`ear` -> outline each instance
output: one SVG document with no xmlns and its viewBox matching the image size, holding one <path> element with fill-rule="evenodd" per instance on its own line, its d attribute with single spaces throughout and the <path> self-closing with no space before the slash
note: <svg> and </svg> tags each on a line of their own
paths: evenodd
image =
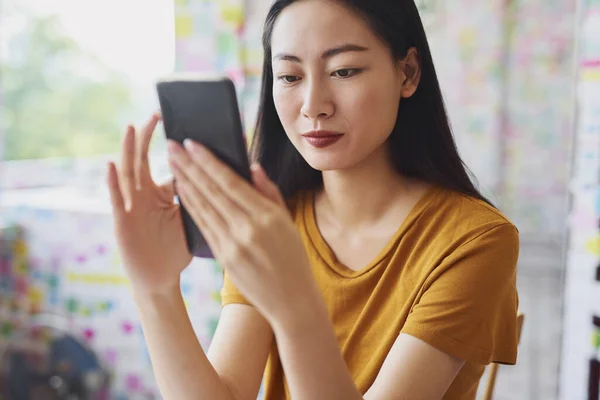
<svg viewBox="0 0 600 400">
<path fill-rule="evenodd" d="M 411 47 L 407 52 L 407 54 L 404 59 L 400 60 L 398 63 L 402 79 L 401 90 L 401 96 L 404 98 L 409 98 L 416 92 L 421 78 L 421 71 L 420 58 L 417 50 L 415 47 Z"/>
</svg>

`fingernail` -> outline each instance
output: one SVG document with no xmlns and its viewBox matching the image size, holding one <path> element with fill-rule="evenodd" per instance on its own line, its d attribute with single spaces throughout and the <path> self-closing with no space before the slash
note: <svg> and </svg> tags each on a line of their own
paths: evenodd
<svg viewBox="0 0 600 400">
<path fill-rule="evenodd" d="M 183 144 L 186 149 L 191 151 L 195 150 L 195 147 L 193 141 L 190 139 L 185 139 L 183 143 Z"/>
<path fill-rule="evenodd" d="M 198 156 L 203 157 L 207 155 L 207 149 L 199 143 L 194 141 L 190 139 L 185 139 L 183 143 L 185 148 L 190 152 L 197 155 Z"/>
<path fill-rule="evenodd" d="M 252 171 L 257 172 L 260 170 L 260 165 L 257 163 L 252 163 L 251 167 L 250 167 Z"/>
</svg>

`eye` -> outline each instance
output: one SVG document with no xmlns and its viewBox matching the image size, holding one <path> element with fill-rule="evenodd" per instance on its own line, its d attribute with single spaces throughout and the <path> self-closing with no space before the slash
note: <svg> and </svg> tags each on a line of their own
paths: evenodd
<svg viewBox="0 0 600 400">
<path fill-rule="evenodd" d="M 279 76 L 278 79 L 286 84 L 290 84 L 294 83 L 300 79 L 300 78 L 296 76 L 286 75 L 282 75 L 284 76 Z"/>
<path fill-rule="evenodd" d="M 361 70 L 359 69 L 345 68 L 347 69 L 341 69 L 336 71 L 331 75 L 337 75 L 337 77 L 343 79 L 348 78 L 357 74 L 361 72 Z"/>
</svg>

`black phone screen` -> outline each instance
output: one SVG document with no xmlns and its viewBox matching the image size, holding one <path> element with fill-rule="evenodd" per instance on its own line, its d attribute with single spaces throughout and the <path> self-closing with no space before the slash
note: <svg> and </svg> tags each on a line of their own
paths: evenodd
<svg viewBox="0 0 600 400">
<path fill-rule="evenodd" d="M 208 79 L 204 78 L 185 78 L 175 76 L 158 82 L 157 89 L 166 137 L 180 143 L 189 138 L 204 145 L 241 176 L 251 182 L 249 163 L 245 138 L 234 84 L 229 78 Z M 185 207 L 181 204 L 182 217 L 188 248 L 191 254 L 198 257 L 211 258 L 212 253 L 204 238 Z"/>
</svg>

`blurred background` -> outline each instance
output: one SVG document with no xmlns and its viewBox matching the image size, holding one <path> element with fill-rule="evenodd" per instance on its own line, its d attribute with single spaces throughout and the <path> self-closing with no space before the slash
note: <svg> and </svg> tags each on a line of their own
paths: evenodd
<svg viewBox="0 0 600 400">
<path fill-rule="evenodd" d="M 37 348 L 37 365 L 48 364 L 65 372 L 64 382 L 84 371 L 86 385 L 97 387 L 99 399 L 159 399 L 137 315 L 113 240 L 108 195 L 104 185 L 105 161 L 115 158 L 126 123 L 142 124 L 158 106 L 154 85 L 157 78 L 174 71 L 224 71 L 235 81 L 249 137 L 254 124 L 262 62 L 261 29 L 270 0 L 52 0 L 0 0 L 0 188 L 0 389 L 0 398 L 10 399 L 10 381 L 34 388 L 37 381 L 28 362 L 6 349 Z M 525 321 L 517 366 L 500 368 L 494 399 L 599 400 L 600 369 L 600 0 L 417 0 L 428 35 L 460 153 L 477 178 L 481 188 L 520 229 L 522 243 L 517 285 Z M 182 291 L 195 329 L 204 348 L 208 347 L 219 316 L 220 268 L 214 261 L 197 259 L 183 274 Z M 160 130 L 152 144 L 153 174 L 158 180 L 167 175 L 165 140 Z M 69 332 L 77 341 L 56 341 L 57 331 Z"/>
</svg>

